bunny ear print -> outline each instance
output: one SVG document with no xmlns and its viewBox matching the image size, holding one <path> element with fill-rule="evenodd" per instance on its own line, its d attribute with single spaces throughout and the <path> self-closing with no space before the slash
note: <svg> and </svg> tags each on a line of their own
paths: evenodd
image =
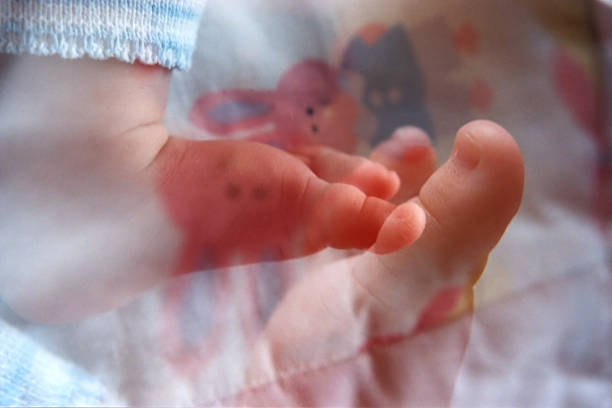
<svg viewBox="0 0 612 408">
<path fill-rule="evenodd" d="M 248 90 L 229 90 L 212 93 L 207 93 L 200 97 L 194 104 L 189 115 L 189 120 L 197 127 L 212 133 L 224 135 L 237 131 L 252 130 L 271 121 L 275 107 L 274 102 L 274 96 L 272 92 Z"/>
</svg>

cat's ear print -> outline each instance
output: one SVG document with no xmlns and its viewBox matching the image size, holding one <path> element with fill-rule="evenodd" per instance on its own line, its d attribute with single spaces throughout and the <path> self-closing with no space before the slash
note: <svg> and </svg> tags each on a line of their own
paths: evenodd
<svg viewBox="0 0 612 408">
<path fill-rule="evenodd" d="M 193 105 L 188 118 L 194 126 L 215 134 L 224 135 L 237 131 L 252 130 L 273 121 L 275 106 L 275 97 L 274 92 L 249 90 L 226 90 L 202 95 Z"/>
</svg>

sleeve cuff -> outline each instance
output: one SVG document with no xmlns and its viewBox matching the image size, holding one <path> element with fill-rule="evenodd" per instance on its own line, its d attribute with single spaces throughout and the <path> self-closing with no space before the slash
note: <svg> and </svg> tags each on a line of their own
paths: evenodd
<svg viewBox="0 0 612 408">
<path fill-rule="evenodd" d="M 195 45 L 198 27 L 206 0 L 9 0 L 1 0 L 0 5 L 0 52 L 15 54 L 59 55 L 65 58 L 78 58 L 86 56 L 96 59 L 114 58 L 131 63 L 138 61 L 147 64 L 158 64 L 168 68 L 189 69 Z"/>
</svg>

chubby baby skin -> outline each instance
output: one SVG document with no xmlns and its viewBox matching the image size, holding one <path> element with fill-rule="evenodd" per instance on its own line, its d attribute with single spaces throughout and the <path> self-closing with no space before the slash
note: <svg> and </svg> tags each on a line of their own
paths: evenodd
<svg viewBox="0 0 612 408">
<path fill-rule="evenodd" d="M 231 141 L 195 141 L 169 135 L 162 123 L 168 91 L 169 71 L 162 68 L 86 59 L 69 61 L 51 57 L 0 57 L 0 298 L 23 317 L 42 322 L 69 322 L 114 308 L 175 275 L 236 263 L 285 259 L 307 255 L 328 247 L 365 249 L 360 254 L 317 265 L 315 256 L 305 274 L 278 304 L 254 348 L 246 377 L 250 392 L 235 395 L 227 405 L 329 405 L 328 395 L 291 376 L 296 367 L 314 368 L 314 374 L 331 385 L 334 372 L 347 379 L 341 370 L 349 361 L 371 367 L 359 380 L 359 398 L 352 405 L 449 405 L 471 327 L 468 319 L 434 341 L 414 342 L 423 346 L 414 353 L 408 338 L 417 330 L 431 330 L 450 317 L 447 308 L 436 308 L 440 293 L 460 293 L 466 299 L 462 313 L 471 308 L 472 287 L 484 269 L 488 255 L 519 208 L 523 186 L 523 163 L 517 144 L 506 130 L 489 121 L 475 121 L 459 128 L 451 156 L 439 169 L 426 135 L 416 128 L 403 128 L 374 150 L 369 159 L 347 155 L 321 146 L 301 146 L 287 153 L 261 144 Z M 268 386 L 283 377 L 284 401 Z M 189 368 L 199 369 L 197 357 L 178 355 L 180 361 L 189 361 Z"/>
<path fill-rule="evenodd" d="M 3 123 L 0 140 L 0 249 L 0 295 L 17 312 L 35 321 L 72 321 L 119 306 L 139 293 L 158 284 L 172 275 L 241 263 L 302 257 L 328 247 L 388 253 L 407 246 L 419 237 L 425 225 L 425 215 L 420 207 L 410 202 L 397 205 L 386 201 L 399 191 L 400 183 L 398 175 L 375 162 L 322 147 L 301 148 L 289 153 L 265 145 L 243 141 L 195 141 L 169 135 L 162 123 L 168 90 L 169 72 L 163 68 L 127 64 L 116 61 L 64 60 L 53 57 L 2 57 L 0 113 Z"/>
<path fill-rule="evenodd" d="M 194 267 L 225 266 L 235 263 L 284 260 L 308 255 L 328 247 L 343 249 L 370 249 L 381 253 L 396 250 L 414 241 L 424 227 L 424 216 L 419 207 L 407 203 L 395 214 L 397 206 L 386 201 L 397 187 L 396 175 L 382 167 L 339 153 L 320 148 L 300 153 L 315 160 L 325 150 L 325 160 L 345 164 L 348 174 L 315 174 L 302 160 L 270 146 L 246 141 L 220 141 L 196 142 L 171 137 L 151 165 L 158 179 L 158 190 L 169 215 L 185 236 L 180 272 L 190 272 Z M 383 246 L 389 234 L 394 234 L 398 227 L 405 233 Z M 409 215 L 401 217 L 402 223 L 385 221 L 397 218 L 400 212 Z M 355 179 L 352 175 L 358 167 L 364 175 Z M 356 183 L 360 188 L 345 182 Z M 336 178 L 343 182 L 332 182 Z"/>
<path fill-rule="evenodd" d="M 52 57 L 0 57 L 0 297 L 15 311 L 28 319 L 45 322 L 73 321 L 115 308 L 175 275 L 231 264 L 305 256 L 327 247 L 365 249 L 364 254 L 319 267 L 315 265 L 279 306 L 263 335 L 263 344 L 272 344 L 274 366 L 279 372 L 289 362 L 315 359 L 307 346 L 312 327 L 336 327 L 319 323 L 344 315 L 349 323 L 353 310 L 366 310 L 371 334 L 386 333 L 390 327 L 410 326 L 438 289 L 465 286 L 467 294 L 484 268 L 488 252 L 495 246 L 521 203 L 523 168 L 520 152 L 511 135 L 491 122 L 477 121 L 460 128 L 450 160 L 436 170 L 435 154 L 425 134 L 417 129 L 401 129 L 365 159 L 317 146 L 294 147 L 290 153 L 256 143 L 231 141 L 195 141 L 169 135 L 163 124 L 170 72 L 165 69 L 115 61 L 69 60 Z M 269 360 L 254 360 L 251 371 L 259 378 L 269 366 Z M 414 291 L 424 282 L 433 282 L 427 290 Z M 317 337 L 336 336 L 333 331 Z M 296 320 L 294 311 L 304 312 Z"/>
</svg>

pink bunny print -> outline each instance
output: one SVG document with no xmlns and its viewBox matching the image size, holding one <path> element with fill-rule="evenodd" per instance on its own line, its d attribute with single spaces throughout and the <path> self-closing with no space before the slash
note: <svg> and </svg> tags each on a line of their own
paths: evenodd
<svg viewBox="0 0 612 408">
<path fill-rule="evenodd" d="M 276 90 L 267 91 L 247 90 L 226 90 L 204 94 L 194 104 L 190 112 L 189 119 L 197 127 L 218 136 L 236 138 L 244 138 L 286 148 L 304 145 L 323 144 L 348 152 L 353 152 L 357 144 L 357 138 L 354 129 L 359 113 L 358 103 L 347 93 L 343 92 L 339 85 L 339 76 L 337 71 L 324 62 L 316 60 L 305 60 L 294 65 L 280 78 Z"/>
</svg>

